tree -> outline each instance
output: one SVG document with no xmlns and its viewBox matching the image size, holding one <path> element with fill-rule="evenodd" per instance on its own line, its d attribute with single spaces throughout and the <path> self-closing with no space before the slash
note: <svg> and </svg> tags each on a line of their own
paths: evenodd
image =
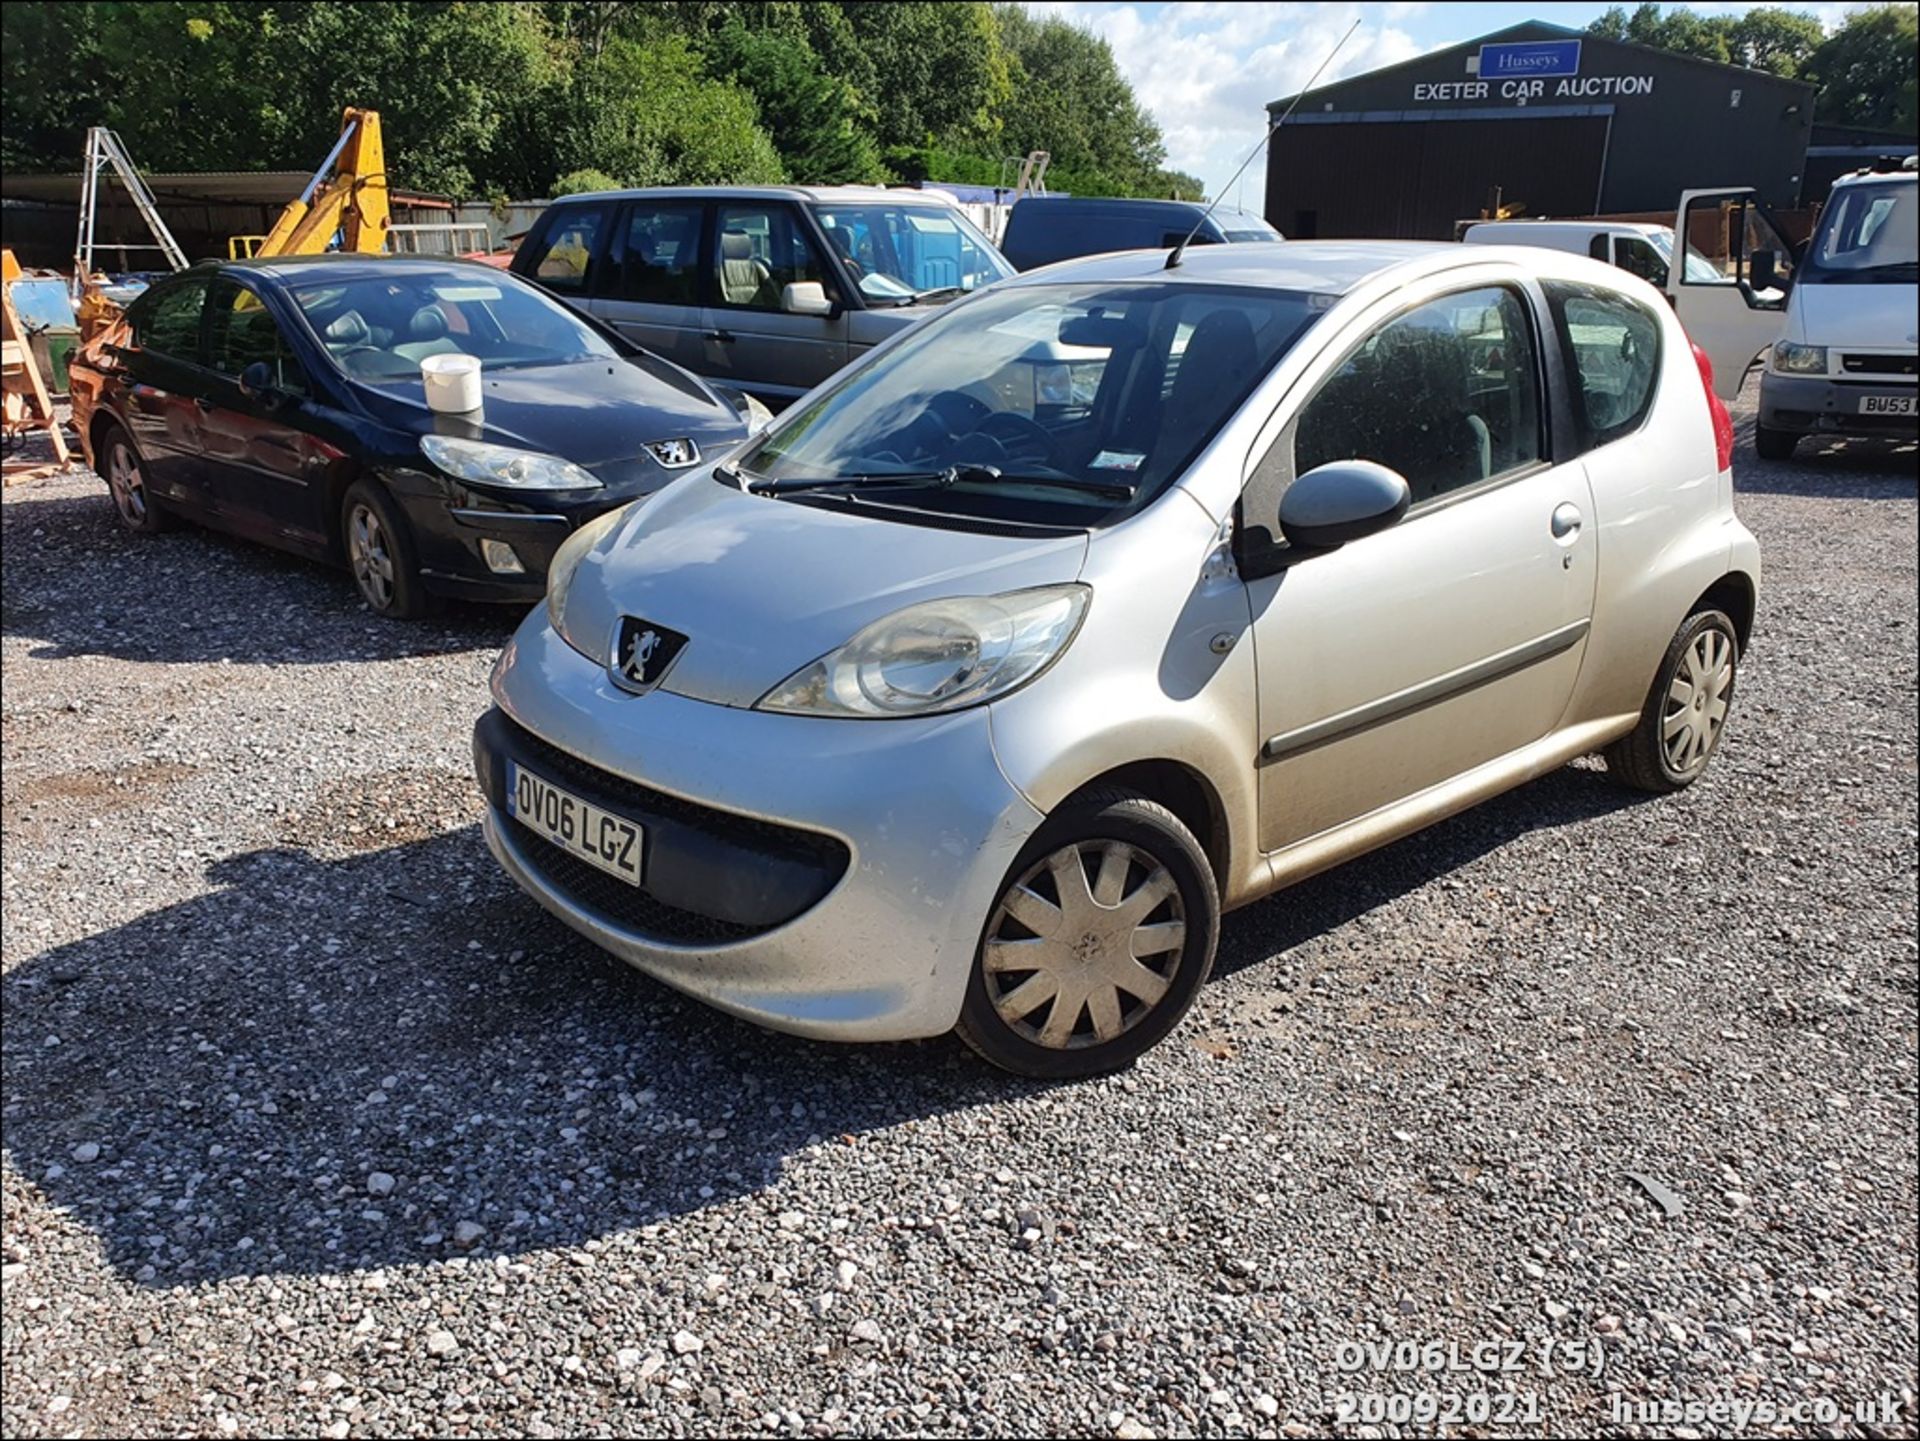
<svg viewBox="0 0 1920 1441">
<path fill-rule="evenodd" d="M 1733 63 L 1789 78 L 1799 78 L 1811 56 L 1824 40 L 1824 30 L 1816 16 L 1802 12 L 1775 8 L 1759 8 L 1730 19 L 1726 29 Z"/>
<path fill-rule="evenodd" d="M 1853 13 L 1809 58 L 1807 76 L 1820 86 L 1816 116 L 1837 123 L 1898 130 L 1912 136 L 1920 132 L 1917 121 L 1915 61 L 1916 45 L 1920 40 L 1920 22 L 1912 5 L 1888 4 Z"/>
<path fill-rule="evenodd" d="M 621 182 L 602 171 L 590 168 L 585 168 L 570 172 L 556 179 L 548 189 L 550 196 L 555 198 L 563 196 L 621 189 Z"/>
<path fill-rule="evenodd" d="M 794 179 L 808 183 L 874 183 L 887 177 L 871 135 L 861 125 L 860 107 L 848 83 L 826 73 L 802 32 L 782 34 L 772 29 L 750 29 L 735 15 L 702 46 L 713 73 L 728 78 L 755 98 L 762 124 L 780 154 L 785 171 Z"/>
<path fill-rule="evenodd" d="M 1047 149 L 1059 170 L 1095 177 L 1099 189 L 1112 193 L 1159 192 L 1158 171 L 1166 156 L 1159 129 L 1136 100 L 1106 41 L 1055 16 L 1037 20 L 1019 5 L 997 5 L 995 14 L 1008 55 L 1012 82 L 1004 110 L 1002 140 L 1007 153 L 1022 154 L 1035 149 Z"/>
<path fill-rule="evenodd" d="M 847 24 L 841 38 L 862 53 L 861 70 L 871 77 L 861 97 L 874 108 L 876 140 L 882 145 L 922 145 L 934 140 L 998 142 L 999 114 L 1008 99 L 1011 81 L 991 7 L 973 0 L 929 4 L 924 0 L 892 0 L 888 3 L 848 3 L 838 7 Z"/>
</svg>

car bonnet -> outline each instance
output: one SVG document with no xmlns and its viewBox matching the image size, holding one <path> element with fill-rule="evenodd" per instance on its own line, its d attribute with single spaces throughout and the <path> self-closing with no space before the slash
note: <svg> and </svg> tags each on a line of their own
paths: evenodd
<svg viewBox="0 0 1920 1441">
<path fill-rule="evenodd" d="M 632 508 L 582 562 L 569 593 L 566 618 L 569 635 L 605 662 L 623 616 L 679 631 L 688 641 L 660 682 L 660 689 L 724 705 L 748 707 L 781 681 L 852 638 L 863 626 L 912 603 L 941 598 L 991 594 L 1075 580 L 1082 568 L 1088 541 L 1083 533 L 1038 537 L 989 534 L 854 515 L 813 503 L 748 494 L 700 471 Z"/>
</svg>

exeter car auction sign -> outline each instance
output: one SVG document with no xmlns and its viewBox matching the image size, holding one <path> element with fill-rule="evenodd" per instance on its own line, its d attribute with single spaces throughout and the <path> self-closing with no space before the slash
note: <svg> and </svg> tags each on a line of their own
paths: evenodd
<svg viewBox="0 0 1920 1441">
<path fill-rule="evenodd" d="M 1564 40 L 1484 44 L 1468 61 L 1468 70 L 1480 78 L 1461 81 L 1415 83 L 1411 92 L 1415 103 L 1503 100 L 1523 106 L 1532 101 L 1550 99 L 1582 100 L 1614 96 L 1641 96 L 1653 94 L 1654 80 L 1651 75 L 1580 76 L 1581 40 Z"/>
</svg>

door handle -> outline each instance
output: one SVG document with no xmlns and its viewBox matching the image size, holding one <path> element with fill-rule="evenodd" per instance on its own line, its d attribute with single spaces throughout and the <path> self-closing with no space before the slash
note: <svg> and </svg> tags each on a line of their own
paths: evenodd
<svg viewBox="0 0 1920 1441">
<path fill-rule="evenodd" d="M 210 398 L 198 396 L 194 398 L 194 406 L 203 414 L 210 413 L 216 406 Z"/>
<path fill-rule="evenodd" d="M 1556 540 L 1570 543 L 1577 535 L 1583 522 L 1582 514 L 1578 507 L 1570 503 L 1562 503 L 1552 513 L 1550 524 L 1552 535 Z"/>
<path fill-rule="evenodd" d="M 725 343 L 732 343 L 736 337 L 729 331 L 716 329 L 705 333 L 703 338 L 710 341 Z"/>
</svg>

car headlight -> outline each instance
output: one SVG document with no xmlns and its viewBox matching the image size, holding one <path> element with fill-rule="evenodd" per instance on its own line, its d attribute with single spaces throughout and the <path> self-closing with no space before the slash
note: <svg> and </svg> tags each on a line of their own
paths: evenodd
<svg viewBox="0 0 1920 1441">
<path fill-rule="evenodd" d="M 489 443 L 430 434 L 419 441 L 421 451 L 431 463 L 446 474 L 465 481 L 512 489 L 550 491 L 566 491 L 601 488 L 602 482 L 585 469 L 561 457 Z"/>
<path fill-rule="evenodd" d="M 619 521 L 625 513 L 624 507 L 597 517 L 572 533 L 556 551 L 548 567 L 546 605 L 549 622 L 556 633 L 571 646 L 590 658 L 604 660 L 595 650 L 570 634 L 566 624 L 566 606 L 572 583 L 585 556 Z"/>
<path fill-rule="evenodd" d="M 1825 346 L 1801 344 L 1787 341 L 1777 341 L 1772 348 L 1772 365 L 1778 372 L 1794 374 L 1825 374 L 1828 367 L 1828 350 Z"/>
<path fill-rule="evenodd" d="M 1085 585 L 1067 584 L 982 597 L 963 597 L 914 604 L 868 625 L 844 645 L 784 680 L 757 703 L 759 709 L 823 716 L 878 718 L 930 714 L 960 709 L 1003 697 L 1039 676 L 1066 650 L 1084 618 L 1092 591 Z"/>
</svg>

